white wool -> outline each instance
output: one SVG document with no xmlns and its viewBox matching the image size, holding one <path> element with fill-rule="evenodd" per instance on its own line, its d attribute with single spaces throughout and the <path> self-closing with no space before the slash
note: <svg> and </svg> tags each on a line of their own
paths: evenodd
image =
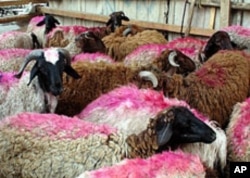
<svg viewBox="0 0 250 178">
<path fill-rule="evenodd" d="M 43 91 L 39 86 L 37 77 L 33 79 L 32 83 L 28 86 L 27 85 L 29 81 L 29 73 L 25 73 L 27 74 L 23 74 L 22 78 L 15 84 L 11 87 L 10 87 L 8 91 L 2 89 L 5 88 L 1 84 L 0 87 L 0 120 L 7 116 L 12 115 L 26 111 L 35 112 L 44 112 L 45 108 L 44 92 Z"/>
<path fill-rule="evenodd" d="M 56 48 L 50 48 L 46 50 L 44 50 L 44 53 L 45 59 L 48 63 L 49 62 L 55 65 L 58 60 L 59 60 L 59 56 L 58 49 Z"/>
</svg>

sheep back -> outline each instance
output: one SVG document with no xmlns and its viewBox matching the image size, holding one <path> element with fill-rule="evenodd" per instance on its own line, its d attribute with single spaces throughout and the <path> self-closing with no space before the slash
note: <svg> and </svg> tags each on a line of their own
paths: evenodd
<svg viewBox="0 0 250 178">
<path fill-rule="evenodd" d="M 133 159 L 127 159 L 113 166 L 109 167 L 102 168 L 92 171 L 86 171 L 76 178 L 87 178 L 112 177 L 129 177 L 140 178 L 144 177 L 157 178 L 157 177 L 166 178 L 168 177 L 175 178 L 183 177 L 188 178 L 205 178 L 205 168 L 198 157 L 193 155 L 186 154 L 180 151 L 176 152 L 164 152 L 160 154 L 155 155 L 147 159 L 139 159 L 141 158 Z"/>
<path fill-rule="evenodd" d="M 170 97 L 177 97 L 178 99 L 185 100 L 190 106 L 207 115 L 213 120 L 216 120 L 223 128 L 227 125 L 229 117 L 232 111 L 233 106 L 238 102 L 242 102 L 249 94 L 249 76 L 250 74 L 249 61 L 246 56 L 242 52 L 238 51 L 220 51 L 210 58 L 200 69 L 184 78 L 179 75 L 174 75 L 172 79 L 168 80 L 164 90 L 166 95 Z"/>
<path fill-rule="evenodd" d="M 229 155 L 228 157 L 229 161 L 238 162 L 249 162 L 250 160 L 250 141 L 249 143 L 250 137 L 250 97 L 243 102 L 241 103 L 237 103 L 234 107 L 234 109 L 231 115 L 229 124 L 226 130 L 226 132 L 228 140 L 228 151 Z"/>
<path fill-rule="evenodd" d="M 125 57 L 125 56 L 129 54 L 139 46 L 141 45 L 153 43 L 167 43 L 167 41 L 163 35 L 157 31 L 155 30 L 145 30 L 139 33 L 138 33 L 133 36 L 126 36 L 128 37 L 121 36 L 116 36 L 115 32 L 110 34 L 111 35 L 106 36 L 102 39 L 108 51 L 108 54 L 114 59 L 118 61 L 122 61 Z"/>
<path fill-rule="evenodd" d="M 8 117 L 1 121 L 0 126 L 0 164 L 1 168 L 0 173 L 0 177 L 24 177 L 53 177 L 57 178 L 66 177 L 75 177 L 84 171 L 91 170 L 106 166 L 109 166 L 121 161 L 121 157 L 125 155 L 127 147 L 126 146 L 125 137 L 121 134 L 116 133 L 116 129 L 108 126 L 101 125 L 96 125 L 82 121 L 76 118 L 70 118 L 53 114 L 22 113 L 20 114 Z M 111 139 L 107 136 L 112 133 L 113 134 L 119 134 Z"/>
<path fill-rule="evenodd" d="M 77 80 L 71 78 L 67 78 L 64 74 L 63 83 L 64 89 L 62 93 L 59 97 L 58 104 L 56 111 L 56 113 L 61 114 L 65 114 L 71 116 L 80 113 L 83 108 L 92 101 L 98 97 L 102 94 L 107 92 L 121 85 L 127 84 L 131 82 L 135 83 L 139 85 L 138 72 L 140 69 L 136 68 L 132 68 L 126 67 L 121 63 L 112 63 L 100 62 L 96 63 L 84 62 L 75 62 L 77 63 L 72 63 L 72 67 L 76 70 L 81 77 L 81 79 Z"/>
</svg>

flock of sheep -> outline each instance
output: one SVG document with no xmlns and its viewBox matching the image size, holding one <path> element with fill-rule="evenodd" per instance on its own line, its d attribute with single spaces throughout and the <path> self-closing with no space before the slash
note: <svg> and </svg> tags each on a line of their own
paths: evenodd
<svg viewBox="0 0 250 178">
<path fill-rule="evenodd" d="M 250 161 L 250 109 L 250 59 L 247 29 L 239 26 L 232 26 L 218 31 L 206 40 L 190 37 L 180 38 L 170 41 L 160 32 L 139 27 L 135 25 L 122 25 L 122 21 L 129 21 L 129 18 L 121 11 L 111 13 L 106 26 L 100 27 L 64 26 L 55 18 L 48 14 L 32 18 L 25 32 L 10 31 L 0 35 L 0 177 L 16 178 L 51 177 L 55 178 L 138 177 L 200 177 L 228 177 L 230 161 Z"/>
</svg>

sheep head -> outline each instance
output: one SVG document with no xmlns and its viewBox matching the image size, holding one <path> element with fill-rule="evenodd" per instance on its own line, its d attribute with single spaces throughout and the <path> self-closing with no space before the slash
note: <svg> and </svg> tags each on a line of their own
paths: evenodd
<svg viewBox="0 0 250 178">
<path fill-rule="evenodd" d="M 68 51 L 58 48 L 50 48 L 46 50 L 44 50 L 40 49 L 31 51 L 27 56 L 21 67 L 19 71 L 15 76 L 16 78 L 20 78 L 25 68 L 28 64 L 31 61 L 36 60 L 36 62 L 31 70 L 30 75 L 30 80 L 28 84 L 29 85 L 33 79 L 37 76 L 38 77 L 39 85 L 45 93 L 50 93 L 55 96 L 59 95 L 62 91 L 63 90 L 62 83 L 62 75 L 63 71 L 67 73 L 69 75 L 75 78 L 79 78 L 80 77 L 75 70 L 71 67 L 70 62 L 71 59 Z"/>
<path fill-rule="evenodd" d="M 196 66 L 193 60 L 188 57 L 178 50 L 167 50 L 167 49 L 163 51 L 159 57 L 155 59 L 152 66 L 154 66 L 160 72 L 164 71 L 165 72 L 169 75 L 171 76 L 175 73 L 180 74 L 184 76 L 188 75 L 189 73 L 194 71 L 196 68 Z"/>
<path fill-rule="evenodd" d="M 41 26 L 45 24 L 45 32 L 43 33 L 47 34 L 53 30 L 55 27 L 56 29 L 56 24 L 58 24 L 59 26 L 60 22 L 55 18 L 53 18 L 55 17 L 49 14 L 45 14 L 45 16 L 43 20 L 37 23 L 37 26 Z"/>
<path fill-rule="evenodd" d="M 220 50 L 225 50 L 227 49 L 232 50 L 233 48 L 230 38 L 230 37 L 227 32 L 223 31 L 217 31 L 210 37 L 203 51 L 204 55 L 204 58 L 199 62 L 203 62 L 202 63 L 209 59 L 209 58 Z"/>
<path fill-rule="evenodd" d="M 188 108 L 181 106 L 174 106 L 164 110 L 157 114 L 155 118 L 151 118 L 146 130 L 137 135 L 134 134 L 129 136 L 126 141 L 131 148 L 131 154 L 128 156 L 132 157 L 130 158 L 141 157 L 145 158 L 155 153 L 176 145 L 180 144 L 200 142 L 209 143 L 213 142 L 216 138 L 216 133 L 206 124 L 195 116 Z"/>
<path fill-rule="evenodd" d="M 127 21 L 129 21 L 129 18 L 126 16 L 125 15 L 123 11 L 116 11 L 118 12 L 114 12 L 109 15 L 110 17 L 110 18 L 106 24 L 106 26 L 110 26 L 112 32 L 114 32 L 116 28 L 121 26 L 122 24 L 122 20 Z"/>
<path fill-rule="evenodd" d="M 95 35 L 92 31 L 89 31 L 82 33 L 78 35 L 75 39 L 75 42 L 77 47 L 82 49 L 82 52 L 89 53 L 93 53 L 98 52 L 105 53 L 106 49 L 105 45 L 104 44 L 100 38 Z"/>
</svg>

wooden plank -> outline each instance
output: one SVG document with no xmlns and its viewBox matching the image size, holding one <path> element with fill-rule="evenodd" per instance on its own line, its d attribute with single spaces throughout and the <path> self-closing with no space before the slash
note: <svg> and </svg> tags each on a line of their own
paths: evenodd
<svg viewBox="0 0 250 178">
<path fill-rule="evenodd" d="M 0 23 L 6 23 L 14 21 L 26 20 L 30 19 L 35 16 L 39 14 L 35 13 L 33 14 L 18 15 L 17 15 L 6 17 L 0 18 Z"/>
<path fill-rule="evenodd" d="M 66 17 L 77 18 L 88 21 L 92 21 L 106 23 L 109 18 L 108 16 L 99 15 L 90 13 L 79 12 L 73 11 L 68 11 L 62 10 L 46 7 L 38 7 L 38 11 L 40 11 L 42 13 L 46 13 L 50 14 L 55 15 Z M 181 26 L 176 25 L 172 25 L 160 23 L 150 22 L 138 20 L 129 19 L 131 20 L 123 23 L 124 25 L 133 24 L 146 28 L 172 32 L 179 33 L 180 33 L 181 27 Z M 209 29 L 196 28 L 192 28 L 190 31 L 190 34 L 201 36 L 209 37 L 210 36 L 215 32 L 215 30 Z"/>
<path fill-rule="evenodd" d="M 216 8 L 214 7 L 213 6 L 210 10 L 210 14 L 209 27 L 207 28 L 211 29 L 214 29 L 216 14 Z"/>
<path fill-rule="evenodd" d="M 250 11 L 250 3 L 238 2 L 231 2 L 231 9 L 238 10 Z M 201 5 L 207 7 L 215 7 L 220 8 L 220 2 L 219 0 L 215 1 L 217 0 L 201 0 L 200 6 Z M 192 0 L 187 1 L 190 3 L 191 3 Z M 197 3 L 196 5 L 198 5 Z"/>
<path fill-rule="evenodd" d="M 11 1 L 0 1 L 0 5 L 1 7 L 4 6 L 20 5 L 22 5 L 30 3 L 30 2 L 35 3 L 45 3 L 49 1 L 47 0 L 13 0 Z"/>
<path fill-rule="evenodd" d="M 231 5 L 231 1 L 227 0 L 221 0 L 220 3 L 221 3 L 220 6 L 221 7 L 220 10 L 220 28 L 226 27 L 230 25 L 230 17 Z"/>
<path fill-rule="evenodd" d="M 185 36 L 188 36 L 190 32 L 191 28 L 192 21 L 193 17 L 194 11 L 196 0 L 192 0 L 191 3 L 189 10 L 189 13 L 186 27 L 185 32 Z"/>
</svg>

